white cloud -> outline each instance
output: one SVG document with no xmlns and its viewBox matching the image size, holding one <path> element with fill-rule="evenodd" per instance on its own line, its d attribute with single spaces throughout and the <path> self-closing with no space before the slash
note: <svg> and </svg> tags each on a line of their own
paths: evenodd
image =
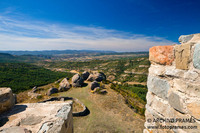
<svg viewBox="0 0 200 133">
<path fill-rule="evenodd" d="M 137 35 L 125 32 L 110 29 L 106 29 L 102 27 L 90 27 L 74 25 L 65 24 L 53 24 L 45 22 L 34 21 L 26 20 L 21 20 L 15 17 L 9 18 L 4 15 L 0 15 L 0 50 L 54 50 L 77 49 L 102 50 L 125 51 L 147 51 L 151 47 L 157 45 L 169 45 L 174 43 L 163 38 L 140 35 Z"/>
</svg>

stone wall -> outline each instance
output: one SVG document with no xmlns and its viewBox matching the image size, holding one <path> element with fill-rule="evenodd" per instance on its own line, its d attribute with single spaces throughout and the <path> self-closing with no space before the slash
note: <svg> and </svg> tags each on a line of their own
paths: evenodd
<svg viewBox="0 0 200 133">
<path fill-rule="evenodd" d="M 149 72 L 147 84 L 148 88 L 146 109 L 145 116 L 146 119 L 144 132 L 149 133 L 153 132 L 157 133 L 167 132 L 171 133 L 176 132 L 183 133 L 187 132 L 200 133 L 200 34 L 194 34 L 192 35 L 186 35 L 180 36 L 179 41 L 182 45 L 161 46 L 157 46 L 150 48 L 149 53 L 149 59 L 151 62 L 151 67 L 149 68 Z"/>
</svg>

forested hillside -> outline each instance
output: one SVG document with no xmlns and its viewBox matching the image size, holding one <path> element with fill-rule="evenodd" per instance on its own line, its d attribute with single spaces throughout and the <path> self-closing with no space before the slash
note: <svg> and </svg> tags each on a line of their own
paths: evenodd
<svg viewBox="0 0 200 133">
<path fill-rule="evenodd" d="M 55 81 L 63 77 L 70 77 L 72 76 L 71 73 L 58 72 L 54 72 L 44 68 L 33 65 L 22 63 L 0 63 L 0 87 L 11 87 L 14 93 L 17 93 L 26 90 L 30 89 L 35 86 L 39 86 L 47 84 Z"/>
</svg>

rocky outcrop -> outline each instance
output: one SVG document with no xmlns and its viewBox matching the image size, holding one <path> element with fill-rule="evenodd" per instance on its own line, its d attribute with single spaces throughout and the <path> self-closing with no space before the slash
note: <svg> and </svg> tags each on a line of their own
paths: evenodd
<svg viewBox="0 0 200 133">
<path fill-rule="evenodd" d="M 18 104 L 13 107 L 9 112 L 7 112 L 0 116 L 0 123 L 3 119 L 7 118 L 7 121 L 0 128 L 0 132 L 5 133 L 3 132 L 14 133 L 32 133 L 73 133 L 73 128 L 72 107 L 72 101 L 50 101 L 52 102 L 36 103 Z"/>
<path fill-rule="evenodd" d="M 145 115 L 146 119 L 145 126 L 147 128 L 143 131 L 146 133 L 154 132 L 158 133 L 169 132 L 183 133 L 188 132 L 198 133 L 200 125 L 200 64 L 200 34 L 195 34 L 187 36 L 185 35 L 178 38 L 182 45 L 163 46 L 157 46 L 150 49 L 149 56 L 151 63 L 151 67 L 149 68 L 149 72 L 147 84 L 148 88 L 146 110 Z"/>
<path fill-rule="evenodd" d="M 64 78 L 60 83 L 59 85 L 59 89 L 57 89 L 61 92 L 66 91 L 71 88 L 71 86 L 67 79 L 68 78 Z"/>
<path fill-rule="evenodd" d="M 87 80 L 88 76 L 89 78 L 90 73 L 86 71 L 85 70 L 82 74 L 82 76 L 83 80 Z"/>
<path fill-rule="evenodd" d="M 89 76 L 87 80 L 90 81 L 96 81 L 100 82 L 104 80 L 106 80 L 106 75 L 102 72 L 98 72 L 94 71 L 96 72 L 92 72 Z"/>
<path fill-rule="evenodd" d="M 14 126 L 12 127 L 6 128 L 2 130 L 0 130 L 1 133 L 33 133 L 31 131 L 26 129 L 27 128 L 17 127 L 19 126 Z"/>
<path fill-rule="evenodd" d="M 91 90 L 93 90 L 98 87 L 100 87 L 99 83 L 97 81 L 93 81 L 91 84 L 91 88 L 90 86 Z"/>
<path fill-rule="evenodd" d="M 55 93 L 58 93 L 58 89 L 56 88 L 50 88 L 47 93 L 48 96 L 50 96 Z"/>
<path fill-rule="evenodd" d="M 11 88 L 0 88 L 0 114 L 10 109 L 14 106 L 15 102 L 15 98 L 12 92 Z"/>
<path fill-rule="evenodd" d="M 73 76 L 72 79 L 72 86 L 75 87 L 79 87 L 83 86 L 84 82 L 83 78 L 78 74 L 77 74 Z"/>
</svg>

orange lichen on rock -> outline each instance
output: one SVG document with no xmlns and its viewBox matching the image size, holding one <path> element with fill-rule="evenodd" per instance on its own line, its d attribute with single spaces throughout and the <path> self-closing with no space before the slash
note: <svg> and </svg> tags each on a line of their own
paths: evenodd
<svg viewBox="0 0 200 133">
<path fill-rule="evenodd" d="M 174 46 L 170 46 L 172 45 L 168 46 L 155 46 L 151 48 L 150 47 L 149 54 L 149 59 L 152 63 L 153 62 L 164 65 L 171 65 L 174 60 Z"/>
</svg>

